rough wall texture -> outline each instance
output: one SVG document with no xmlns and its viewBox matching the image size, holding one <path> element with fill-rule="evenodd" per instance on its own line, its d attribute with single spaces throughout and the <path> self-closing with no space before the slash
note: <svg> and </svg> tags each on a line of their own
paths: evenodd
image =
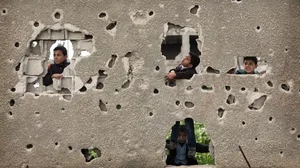
<svg viewBox="0 0 300 168">
<path fill-rule="evenodd" d="M 213 0 L 165 1 L 154 0 L 150 1 L 84 0 L 65 1 L 59 0 L 0 0 L 1 13 L 0 20 L 2 41 L 0 46 L 1 58 L 0 68 L 1 72 L 0 151 L 0 167 L 30 167 L 150 167 L 165 167 L 163 158 L 165 138 L 174 121 L 189 117 L 204 123 L 215 147 L 216 167 L 248 167 L 240 149 L 242 149 L 251 167 L 299 167 L 300 161 L 299 88 L 300 90 L 299 75 L 300 0 Z M 160 48 L 164 26 L 167 22 L 195 29 L 199 36 L 199 49 L 202 53 L 201 60 L 201 73 L 186 81 L 177 81 L 175 88 L 166 86 L 163 78 L 166 71 L 165 58 L 161 53 Z M 33 91 L 30 83 L 43 75 L 46 57 L 47 43 L 57 39 L 72 39 L 78 50 L 91 50 L 91 56 L 82 58 L 74 58 L 72 65 L 74 74 L 70 73 L 68 81 L 57 85 L 69 88 L 66 93 L 51 94 L 44 91 Z M 267 61 L 270 68 L 263 76 L 239 76 L 225 73 L 235 66 L 236 56 L 256 55 Z M 98 147 L 103 155 L 89 163 L 85 162 L 80 150 L 89 147 Z M 46 48 L 34 50 L 30 47 L 33 40 L 38 41 L 38 45 Z M 219 74 L 205 72 L 209 66 L 219 70 Z M 211 91 L 203 90 L 203 85 L 213 86 Z M 195 5 L 200 8 L 190 11 Z M 181 101 L 177 106 L 175 101 Z M 235 99 L 234 103 L 228 99 Z"/>
</svg>

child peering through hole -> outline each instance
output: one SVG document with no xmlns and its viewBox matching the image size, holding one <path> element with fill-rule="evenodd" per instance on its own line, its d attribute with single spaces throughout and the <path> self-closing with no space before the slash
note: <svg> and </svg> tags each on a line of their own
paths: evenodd
<svg viewBox="0 0 300 168">
<path fill-rule="evenodd" d="M 189 54 L 182 59 L 180 65 L 175 68 L 176 69 L 171 69 L 167 75 L 165 77 L 166 81 L 169 82 L 170 87 L 175 85 L 174 82 L 177 79 L 190 79 L 195 74 L 197 74 L 196 68 L 199 64 L 200 63 L 200 59 L 198 55 L 194 53 L 190 52 L 189 53 Z M 201 53 L 200 54 L 201 56 Z"/>
<path fill-rule="evenodd" d="M 258 68 L 257 62 L 258 64 L 258 60 L 257 57 L 253 56 L 247 56 L 243 58 L 243 65 L 244 69 L 240 69 L 235 72 L 235 74 L 263 74 L 267 72 L 265 71 L 260 72 L 256 71 L 257 66 Z"/>
<path fill-rule="evenodd" d="M 166 141 L 166 147 L 169 151 L 166 162 L 167 165 L 174 165 L 178 166 L 183 165 L 198 165 L 198 163 L 195 157 L 196 152 L 205 153 L 209 153 L 209 148 L 207 145 L 196 143 L 196 139 L 194 131 L 194 123 L 193 119 L 189 118 L 185 119 L 185 125 L 180 125 L 180 121 L 176 121 L 175 125 L 172 127 L 171 138 L 171 139 Z"/>
<path fill-rule="evenodd" d="M 64 70 L 70 63 L 67 62 L 67 49 L 63 46 L 60 45 L 55 48 L 54 49 L 54 64 L 48 64 L 48 70 L 47 74 L 43 78 L 43 85 L 48 86 L 52 84 L 53 84 L 53 80 L 51 79 L 55 78 L 61 80 L 63 76 L 62 74 Z"/>
</svg>

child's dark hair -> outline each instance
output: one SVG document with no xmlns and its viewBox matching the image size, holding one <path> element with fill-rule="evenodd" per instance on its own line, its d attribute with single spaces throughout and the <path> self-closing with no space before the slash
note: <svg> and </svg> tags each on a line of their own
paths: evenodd
<svg viewBox="0 0 300 168">
<path fill-rule="evenodd" d="M 184 125 L 180 125 L 179 128 L 179 132 L 183 132 L 186 133 L 186 126 Z"/>
<path fill-rule="evenodd" d="M 244 56 L 244 61 L 248 60 L 252 60 L 255 64 L 256 66 L 258 61 L 257 57 L 253 56 L 246 56 L 245 58 Z"/>
<path fill-rule="evenodd" d="M 192 52 L 189 52 L 189 54 L 191 58 L 191 64 L 193 65 L 193 69 L 194 68 L 198 66 L 200 62 L 200 59 L 198 55 Z M 201 51 L 200 54 L 201 56 Z"/>
<path fill-rule="evenodd" d="M 57 51 L 57 50 L 61 51 L 64 56 L 67 56 L 67 50 L 64 46 L 60 45 L 59 45 L 53 49 L 55 50 L 53 51 Z"/>
</svg>

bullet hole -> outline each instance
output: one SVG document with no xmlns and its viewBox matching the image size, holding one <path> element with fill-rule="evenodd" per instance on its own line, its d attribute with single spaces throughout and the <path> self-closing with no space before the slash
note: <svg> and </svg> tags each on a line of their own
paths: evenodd
<svg viewBox="0 0 300 168">
<path fill-rule="evenodd" d="M 58 144 L 58 142 L 55 142 L 55 146 L 59 145 Z"/>
<path fill-rule="evenodd" d="M 207 73 L 211 73 L 220 74 L 220 71 L 209 66 L 206 70 Z"/>
<path fill-rule="evenodd" d="M 72 146 L 68 146 L 69 150 L 72 150 L 73 149 Z"/>
<path fill-rule="evenodd" d="M 132 52 L 127 52 L 124 57 L 127 57 L 128 58 L 132 56 Z"/>
<path fill-rule="evenodd" d="M 32 144 L 28 144 L 27 143 L 26 148 L 29 149 L 33 148 L 33 145 Z"/>
<path fill-rule="evenodd" d="M 194 103 L 190 102 L 185 102 L 185 106 L 188 108 L 190 108 L 194 107 Z"/>
<path fill-rule="evenodd" d="M 260 26 L 257 26 L 256 29 L 259 33 L 260 30 Z"/>
<path fill-rule="evenodd" d="M 35 26 L 33 27 L 38 27 L 39 26 L 39 22 L 35 21 L 33 25 Z"/>
<path fill-rule="evenodd" d="M 200 6 L 196 5 L 190 9 L 190 13 L 195 15 L 196 14 L 197 14 L 199 7 Z"/>
<path fill-rule="evenodd" d="M 112 68 L 115 63 L 116 59 L 117 59 L 117 55 L 112 55 L 108 65 L 109 68 Z"/>
<path fill-rule="evenodd" d="M 99 18 L 103 18 L 106 17 L 106 13 L 102 12 L 99 14 Z"/>
<path fill-rule="evenodd" d="M 85 39 L 93 39 L 93 36 L 88 34 L 85 34 Z"/>
<path fill-rule="evenodd" d="M 88 78 L 90 79 L 85 83 L 90 84 L 92 83 L 92 78 Z"/>
<path fill-rule="evenodd" d="M 84 92 L 88 90 L 87 89 L 84 85 L 81 89 L 79 89 L 80 92 Z"/>
<path fill-rule="evenodd" d="M 165 82 L 166 87 L 167 86 L 174 87 L 176 86 L 176 82 L 174 81 L 169 81 Z"/>
<path fill-rule="evenodd" d="M 258 92 L 258 89 L 256 88 L 254 88 L 254 92 Z"/>
<path fill-rule="evenodd" d="M 236 68 L 232 68 L 226 72 L 228 73 L 226 74 L 235 74 L 235 72 Z"/>
<path fill-rule="evenodd" d="M 286 84 L 281 84 L 281 88 L 285 91 L 288 92 L 290 90 L 290 86 Z"/>
<path fill-rule="evenodd" d="M 65 108 L 61 108 L 61 112 L 65 112 Z"/>
<path fill-rule="evenodd" d="M 67 100 L 71 100 L 72 99 L 72 95 L 63 95 L 63 97 L 62 95 L 63 99 Z"/>
<path fill-rule="evenodd" d="M 229 86 L 225 86 L 225 90 L 230 91 L 231 89 L 231 87 Z"/>
<path fill-rule="evenodd" d="M 8 114 L 11 116 L 14 114 L 10 111 Z"/>
<path fill-rule="evenodd" d="M 3 15 L 7 13 L 7 10 L 6 9 L 2 9 L 2 11 L 1 11 Z"/>
<path fill-rule="evenodd" d="M 154 94 L 158 94 L 160 92 L 156 89 L 154 89 Z"/>
<path fill-rule="evenodd" d="M 86 162 L 90 162 L 91 161 L 94 159 L 101 157 L 101 150 L 100 150 L 97 148 L 92 148 L 86 149 L 88 148 L 83 148 L 82 150 L 81 148 L 81 153 L 84 155 L 85 159 Z"/>
<path fill-rule="evenodd" d="M 158 71 L 160 70 L 160 67 L 158 66 L 156 66 L 155 70 Z"/>
<path fill-rule="evenodd" d="M 180 101 L 176 101 L 175 103 L 178 107 L 180 105 Z"/>
<path fill-rule="evenodd" d="M 280 151 L 280 155 L 283 156 L 283 151 Z"/>
<path fill-rule="evenodd" d="M 116 107 L 116 109 L 121 109 L 121 105 L 119 103 Z"/>
<path fill-rule="evenodd" d="M 213 90 L 212 86 L 206 85 L 202 85 L 201 89 L 202 87 L 202 90 L 210 91 Z"/>
<path fill-rule="evenodd" d="M 38 112 L 35 112 L 35 115 L 38 116 L 40 115 L 40 112 L 36 111 Z"/>
<path fill-rule="evenodd" d="M 107 111 L 106 105 L 104 104 L 102 100 L 99 100 L 99 107 L 101 111 Z"/>
<path fill-rule="evenodd" d="M 288 48 L 285 48 L 285 52 L 288 52 Z"/>
<path fill-rule="evenodd" d="M 269 87 L 273 87 L 273 83 L 270 81 L 268 81 L 267 84 Z"/>
<path fill-rule="evenodd" d="M 19 45 L 19 42 L 16 42 L 15 45 L 15 47 L 19 47 L 20 43 Z"/>
<path fill-rule="evenodd" d="M 54 16 L 56 19 L 60 19 L 61 18 L 61 14 L 59 12 L 55 12 Z"/>
<path fill-rule="evenodd" d="M 149 116 L 153 116 L 153 113 L 151 112 L 150 111 Z"/>
<path fill-rule="evenodd" d="M 149 12 L 149 16 L 151 16 L 155 13 L 152 11 L 151 11 Z"/>
<path fill-rule="evenodd" d="M 226 102 L 226 103 L 230 105 L 230 104 L 234 104 L 236 101 L 235 96 L 231 94 L 230 94 L 227 99 Z"/>
<path fill-rule="evenodd" d="M 256 137 L 255 140 L 256 141 L 259 139 Z"/>
<path fill-rule="evenodd" d="M 12 91 L 10 92 L 15 92 L 17 90 L 14 88 L 9 89 Z"/>
<path fill-rule="evenodd" d="M 274 117 L 269 117 L 269 121 L 272 122 L 273 118 Z"/>
<path fill-rule="evenodd" d="M 20 69 L 20 67 L 21 63 L 19 63 L 15 68 L 16 71 L 19 71 Z"/>
<path fill-rule="evenodd" d="M 246 124 L 245 121 L 242 121 L 242 125 L 245 125 Z"/>
<path fill-rule="evenodd" d="M 257 99 L 254 100 L 253 103 L 248 106 L 249 109 L 252 110 L 258 110 L 262 108 L 267 98 L 267 96 L 265 95 L 263 95 Z"/>
<path fill-rule="evenodd" d="M 185 89 L 189 91 L 193 89 L 192 86 L 189 86 Z"/>
<path fill-rule="evenodd" d="M 100 89 L 98 90 L 103 89 L 104 86 L 102 82 L 100 82 L 96 85 L 96 89 Z"/>
<path fill-rule="evenodd" d="M 15 100 L 11 99 L 9 103 L 11 105 L 9 106 L 14 106 L 15 102 Z"/>
<path fill-rule="evenodd" d="M 241 91 L 245 91 L 246 90 L 243 86 L 241 89 Z"/>
<path fill-rule="evenodd" d="M 114 29 L 117 24 L 117 21 L 114 21 L 110 23 L 106 28 L 106 30 L 110 30 Z"/>
<path fill-rule="evenodd" d="M 119 92 L 119 90 L 117 89 L 115 89 L 115 92 Z"/>
<path fill-rule="evenodd" d="M 243 0 L 236 0 L 237 2 L 241 2 Z"/>
<path fill-rule="evenodd" d="M 222 118 L 224 114 L 225 110 L 221 108 L 218 109 L 218 114 L 219 118 Z"/>
<path fill-rule="evenodd" d="M 128 88 L 130 85 L 130 80 L 127 80 L 121 87 L 124 89 Z"/>
</svg>

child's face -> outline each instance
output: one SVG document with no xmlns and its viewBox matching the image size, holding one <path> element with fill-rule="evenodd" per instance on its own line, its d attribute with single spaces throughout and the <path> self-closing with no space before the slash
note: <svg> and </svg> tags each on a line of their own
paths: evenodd
<svg viewBox="0 0 300 168">
<path fill-rule="evenodd" d="M 62 52 L 63 51 L 57 50 L 55 51 L 54 52 L 54 62 L 57 64 L 59 64 L 65 61 L 67 57 L 68 56 L 64 56 Z"/>
<path fill-rule="evenodd" d="M 192 67 L 191 60 L 191 56 L 187 55 L 189 56 L 185 56 L 181 61 L 181 65 L 183 65 L 185 67 Z"/>
<path fill-rule="evenodd" d="M 178 142 L 181 143 L 185 143 L 187 138 L 187 137 L 185 132 L 179 132 L 178 137 Z"/>
<path fill-rule="evenodd" d="M 253 62 L 255 61 L 250 60 L 245 60 L 244 63 L 243 67 L 244 65 L 244 69 L 248 74 L 252 74 L 257 67 L 257 65 Z"/>
</svg>

